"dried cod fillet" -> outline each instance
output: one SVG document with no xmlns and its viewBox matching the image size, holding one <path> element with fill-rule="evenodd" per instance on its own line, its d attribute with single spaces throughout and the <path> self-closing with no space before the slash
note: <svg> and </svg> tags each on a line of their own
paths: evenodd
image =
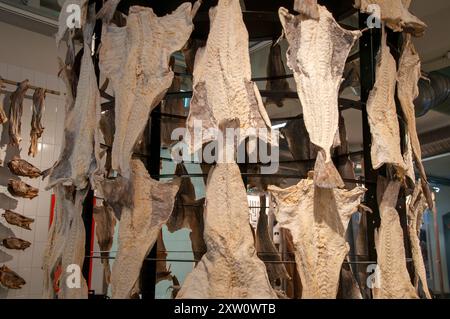
<svg viewBox="0 0 450 319">
<path fill-rule="evenodd" d="M 399 64 L 399 68 L 397 77 L 398 81 L 397 83 L 398 96 L 407 126 L 408 133 L 412 149 L 413 158 L 420 175 L 423 190 L 427 200 L 428 207 L 432 209 L 434 205 L 428 184 L 427 177 L 422 161 L 422 157 L 421 148 L 416 126 L 416 122 L 414 100 L 419 96 L 418 82 L 421 76 L 421 66 L 420 57 L 415 48 L 411 40 L 411 36 L 407 34 Z"/>
<path fill-rule="evenodd" d="M 281 47 L 278 43 L 274 43 L 270 48 L 269 57 L 267 67 L 267 73 L 268 77 L 277 77 L 286 75 L 286 72 L 284 64 L 281 53 Z M 284 78 L 280 79 L 267 80 L 266 90 L 270 91 L 281 92 L 285 92 L 290 90 L 288 81 Z M 280 97 L 270 97 L 266 99 L 266 105 L 272 103 L 282 108 L 284 99 L 281 95 Z"/>
<path fill-rule="evenodd" d="M 14 225 L 31 231 L 30 224 L 34 222 L 34 219 L 27 217 L 9 210 L 5 210 L 4 214 L 2 214 L 2 215 L 9 224 Z"/>
<path fill-rule="evenodd" d="M 145 128 L 151 110 L 159 104 L 167 90 L 171 86 L 174 74 L 169 67 L 169 60 L 172 53 L 181 49 L 189 38 L 193 28 L 192 18 L 196 11 L 191 9 L 191 3 L 184 3 L 175 11 L 171 14 L 163 17 L 157 17 L 151 8 L 136 6 L 131 7 L 126 26 L 120 28 L 110 24 L 104 28 L 102 38 L 102 47 L 100 51 L 100 67 L 102 71 L 111 81 L 115 94 L 115 135 L 112 150 L 112 168 L 125 178 L 130 178 L 130 161 L 134 147 Z"/>
<path fill-rule="evenodd" d="M 73 105 L 70 98 L 66 101 L 65 128 L 64 137 L 59 158 L 52 170 L 49 179 L 47 189 L 49 189 L 60 183 L 70 185 L 74 185 L 79 189 L 83 189 L 87 186 L 90 176 L 97 168 L 97 163 L 99 160 L 99 135 L 98 128 L 101 116 L 100 97 L 97 82 L 97 78 L 91 55 L 91 44 L 94 25 L 92 18 L 93 12 L 90 11 L 90 15 L 88 23 L 84 26 L 84 51 L 81 64 L 80 75 L 78 83 L 75 104 Z"/>
<path fill-rule="evenodd" d="M 26 92 L 29 88 L 29 81 L 28 79 L 21 82 L 18 86 L 16 90 L 11 96 L 10 114 L 9 119 L 10 120 L 9 125 L 9 131 L 10 145 L 18 146 L 22 140 L 21 136 L 21 121 L 23 110 L 23 101 L 25 97 Z"/>
<path fill-rule="evenodd" d="M 315 174 L 315 185 L 324 188 L 344 187 L 344 184 L 331 159 L 331 149 L 334 144 L 338 129 L 338 96 L 346 60 L 352 47 L 362 33 L 358 31 L 349 31 L 341 28 L 324 6 L 319 6 L 320 20 L 309 19 L 291 15 L 286 8 L 280 8 L 279 13 L 280 19 L 290 47 L 287 54 L 288 66 L 293 70 L 299 96 L 302 104 L 305 123 L 312 143 L 321 148 L 316 161 Z"/>
<path fill-rule="evenodd" d="M 23 285 L 27 284 L 26 283 L 24 279 L 22 278 L 16 273 L 10 269 L 5 265 L 3 265 L 0 269 L 0 284 L 5 287 L 11 289 L 21 289 Z"/>
<path fill-rule="evenodd" d="M 372 137 L 371 155 L 373 168 L 378 169 L 385 164 L 391 164 L 404 171 L 404 160 L 401 152 L 400 139 L 400 130 L 397 116 L 395 98 L 395 91 L 397 79 L 396 63 L 387 44 L 387 33 L 383 32 L 381 47 L 377 57 L 376 79 L 374 87 L 370 93 L 367 103 L 368 118 Z"/>
<path fill-rule="evenodd" d="M 27 184 L 19 180 L 9 179 L 8 186 L 7 188 L 9 192 L 12 196 L 17 197 L 32 199 L 38 196 L 39 191 L 40 190 Z"/>
<path fill-rule="evenodd" d="M 35 90 L 33 97 L 33 108 L 31 124 L 30 138 L 31 142 L 28 153 L 29 156 L 35 157 L 38 151 L 37 143 L 39 138 L 41 137 L 44 131 L 44 128 L 41 123 L 42 114 L 44 111 L 45 89 L 39 88 Z"/>
<path fill-rule="evenodd" d="M 311 179 L 302 180 L 296 185 L 286 189 L 270 186 L 269 190 L 274 197 L 277 207 L 275 214 L 277 220 L 282 228 L 288 229 L 291 233 L 294 240 L 296 261 L 303 288 L 302 299 L 328 298 L 334 299 L 337 295 L 342 264 L 349 251 L 349 246 L 345 239 L 346 231 L 352 214 L 356 212 L 366 189 L 358 187 L 350 191 L 338 189 L 324 189 L 317 187 Z"/>
<path fill-rule="evenodd" d="M 113 266 L 111 278 L 112 294 L 112 298 L 121 299 L 125 299 L 130 298 L 133 288 L 137 282 L 143 262 L 145 258 L 156 241 L 159 233 L 162 227 L 168 220 L 173 209 L 175 198 L 180 186 L 180 181 L 176 180 L 164 183 L 151 179 L 145 167 L 141 161 L 132 159 L 131 163 L 132 173 L 131 178 L 132 188 L 131 190 L 133 206 L 123 206 L 119 227 L 119 246 L 117 255 Z"/>
<path fill-rule="evenodd" d="M 24 250 L 31 246 L 31 243 L 25 240 L 18 238 L 11 237 L 3 239 L 2 244 L 5 247 L 9 249 L 20 250 Z"/>
<path fill-rule="evenodd" d="M 99 247 L 101 251 L 101 262 L 103 266 L 104 270 L 104 282 L 106 285 L 105 293 L 107 291 L 107 287 L 110 283 L 111 271 L 109 261 L 110 252 L 113 242 L 114 233 L 116 222 L 116 220 L 112 211 L 112 209 L 103 203 L 103 205 L 95 207 L 93 213 L 93 217 L 95 222 L 96 228 L 96 234 Z"/>
<path fill-rule="evenodd" d="M 42 175 L 41 171 L 30 163 L 22 159 L 18 156 L 14 156 L 12 160 L 7 164 L 10 171 L 12 173 L 18 176 L 33 178 L 37 178 L 41 176 Z"/>
<path fill-rule="evenodd" d="M 427 299 L 432 299 L 431 295 L 428 288 L 426 272 L 419 237 L 420 231 L 423 221 L 423 215 L 427 207 L 426 199 L 423 193 L 421 184 L 418 182 L 415 188 L 408 206 L 407 205 L 408 223 L 408 233 L 410 241 L 415 273 L 414 279 L 414 285 L 417 293 L 419 294 L 419 282 Z"/>
<path fill-rule="evenodd" d="M 208 180 L 206 194 L 205 232 L 204 236 L 207 248 L 207 252 L 191 273 L 186 278 L 184 283 L 176 298 L 185 299 L 206 299 L 210 298 L 233 299 L 267 299 L 278 298 L 271 286 L 264 264 L 257 256 L 248 215 L 249 208 L 245 189 L 238 166 L 234 163 L 219 163 L 211 170 Z"/>
<path fill-rule="evenodd" d="M 280 254 L 276 248 L 269 233 L 268 217 L 266 213 L 266 209 L 264 206 L 266 201 L 265 196 L 262 196 L 260 202 L 261 207 L 258 220 L 255 239 L 256 248 L 259 254 L 259 258 L 265 262 L 267 273 L 272 286 L 276 285 L 277 280 L 282 280 L 284 279 L 289 280 L 291 279 L 283 263 Z"/>
<path fill-rule="evenodd" d="M 388 27 L 397 32 L 404 31 L 411 33 L 417 37 L 423 36 L 427 27 L 425 23 L 408 11 L 411 1 L 409 0 L 355 0 L 355 7 L 366 13 L 373 13 L 372 9 L 369 6 L 374 4 L 379 6 L 381 11 L 381 19 L 385 22 Z"/>
<path fill-rule="evenodd" d="M 248 32 L 245 26 L 239 1 L 219 0 L 218 5 L 210 10 L 210 30 L 206 46 L 197 51 L 193 77 L 193 95 L 190 106 L 190 113 L 187 120 L 187 126 L 191 137 L 190 152 L 197 152 L 205 144 L 216 139 L 211 129 L 218 129 L 221 122 L 233 119 L 239 119 L 241 132 L 240 139 L 256 134 L 247 131 L 247 129 L 265 129 L 270 130 L 271 124 L 265 109 L 258 89 L 255 83 L 251 82 L 251 65 L 250 65 Z M 194 133 L 195 121 L 201 121 L 202 139 L 197 141 L 192 138 L 200 132 Z M 267 142 L 274 142 L 262 134 L 257 136 Z"/>
<path fill-rule="evenodd" d="M 88 295 L 88 290 L 86 281 L 81 275 L 80 282 L 80 288 L 71 288 L 66 284 L 71 274 L 66 271 L 62 271 L 60 279 L 60 290 L 57 295 L 53 286 L 58 265 L 62 270 L 71 269 L 72 265 L 77 265 L 82 269 L 85 257 L 85 232 L 84 223 L 82 217 L 83 203 L 88 190 L 76 191 L 74 186 L 68 187 L 59 184 L 54 188 L 56 197 L 55 215 L 50 229 L 46 248 L 44 254 L 43 262 L 44 284 L 43 297 L 51 299 L 58 297 L 58 299 L 87 299 Z"/>
<path fill-rule="evenodd" d="M 174 208 L 172 213 L 166 225 L 169 232 L 173 233 L 181 229 L 186 228 L 191 230 L 190 237 L 193 254 L 196 261 L 200 260 L 207 250 L 203 236 L 204 232 L 204 217 L 203 215 L 205 199 L 196 200 L 195 189 L 189 177 L 182 177 L 181 182 L 180 189 L 176 197 Z M 184 165 L 179 163 L 175 171 L 175 175 L 187 175 L 188 173 Z"/>
<path fill-rule="evenodd" d="M 8 118 L 4 110 L 3 104 L 3 100 L 1 98 L 0 103 L 0 125 L 6 123 L 8 120 Z M 4 88 L 3 87 L 3 80 L 0 76 L 0 89 Z"/>
<path fill-rule="evenodd" d="M 418 298 L 411 281 L 406 265 L 406 256 L 404 244 L 403 230 L 400 223 L 399 214 L 396 209 L 396 206 L 401 185 L 401 182 L 388 182 L 385 178 L 379 177 L 377 185 L 377 192 L 381 221 L 380 227 L 375 234 L 375 242 L 376 246 L 378 271 L 377 282 L 373 289 L 373 297 L 376 299 L 403 299 Z"/>
</svg>

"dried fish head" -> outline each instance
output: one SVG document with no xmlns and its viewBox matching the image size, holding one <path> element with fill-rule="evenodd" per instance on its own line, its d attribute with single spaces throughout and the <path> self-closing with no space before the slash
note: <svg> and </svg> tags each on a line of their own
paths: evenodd
<svg viewBox="0 0 450 319">
<path fill-rule="evenodd" d="M 0 269 L 0 283 L 4 286 L 10 289 L 21 289 L 23 285 L 27 282 L 16 273 L 7 267 L 7 266 L 3 265 Z"/>
<path fill-rule="evenodd" d="M 25 240 L 20 239 L 18 238 L 11 237 L 9 238 L 4 238 L 2 242 L 3 246 L 9 249 L 22 250 L 24 250 L 31 246 L 31 243 Z"/>
<path fill-rule="evenodd" d="M 7 164 L 11 172 L 12 173 L 18 176 L 33 178 L 37 178 L 41 176 L 42 174 L 40 170 L 36 167 L 30 163 L 24 160 L 17 156 L 14 156 L 12 160 Z"/>
</svg>

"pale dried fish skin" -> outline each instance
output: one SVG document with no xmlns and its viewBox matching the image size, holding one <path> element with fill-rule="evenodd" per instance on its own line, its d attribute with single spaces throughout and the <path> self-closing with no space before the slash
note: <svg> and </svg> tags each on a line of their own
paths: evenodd
<svg viewBox="0 0 450 319">
<path fill-rule="evenodd" d="M 248 31 L 245 26 L 239 1 L 220 0 L 217 6 L 210 10 L 210 30 L 205 48 L 198 49 L 195 60 L 193 79 L 193 95 L 190 105 L 190 111 L 187 121 L 187 127 L 192 140 L 194 136 L 195 121 L 202 121 L 202 141 L 191 141 L 188 152 L 193 153 L 198 151 L 203 145 L 216 139 L 210 128 L 219 129 L 219 124 L 226 120 L 239 119 L 240 139 L 256 134 L 248 129 L 265 129 L 270 132 L 271 124 L 262 101 L 260 93 L 255 83 L 251 81 L 251 72 Z M 266 142 L 277 143 L 263 134 L 259 134 L 259 138 Z"/>
<path fill-rule="evenodd" d="M 102 41 L 102 47 L 100 51 L 100 69 L 111 81 L 115 94 L 115 135 L 112 150 L 112 169 L 126 178 L 131 177 L 130 164 L 133 148 L 144 130 L 151 110 L 158 105 L 171 85 L 174 74 L 169 67 L 169 60 L 172 53 L 181 49 L 188 39 L 193 29 L 191 3 L 184 3 L 172 13 L 163 17 L 157 17 L 151 8 L 132 6 L 128 17 L 127 26 L 121 28 L 111 25 L 106 26 L 103 30 Z"/>
<path fill-rule="evenodd" d="M 204 236 L 207 248 L 207 252 L 191 273 L 187 276 L 181 289 L 176 296 L 180 299 L 206 299 L 210 298 L 231 299 L 235 298 L 254 299 L 273 299 L 278 297 L 271 287 L 264 263 L 257 257 L 252 233 L 250 228 L 248 216 L 248 203 L 245 188 L 237 164 L 233 163 L 228 164 L 220 163 L 209 173 L 206 195 L 205 232 Z"/>
<path fill-rule="evenodd" d="M 32 218 L 27 217 L 17 213 L 9 210 L 5 210 L 5 211 L 2 215 L 9 224 L 14 225 L 31 231 L 30 224 L 34 222 L 34 219 Z"/>
<path fill-rule="evenodd" d="M 427 25 L 408 10 L 410 5 L 411 1 L 399 0 L 355 0 L 355 7 L 366 13 L 373 13 L 370 9 L 369 5 L 378 5 L 381 12 L 381 18 L 386 24 L 390 28 L 396 32 L 400 32 L 403 31 L 411 33 L 417 37 L 421 37 L 425 32 Z"/>
<path fill-rule="evenodd" d="M 318 7 L 317 0 L 295 0 L 294 3 L 294 10 L 301 14 L 306 16 L 312 19 L 319 20 L 320 16 Z"/>
<path fill-rule="evenodd" d="M 416 299 L 418 297 L 412 284 L 406 265 L 406 254 L 404 244 L 403 230 L 400 223 L 399 215 L 395 207 L 396 207 L 401 184 L 398 182 L 389 182 L 385 179 L 379 178 L 377 191 L 379 198 L 379 206 L 381 221 L 380 227 L 376 233 L 375 240 L 377 255 L 377 264 L 379 267 L 377 284 L 373 287 L 373 295 L 374 299 Z"/>
<path fill-rule="evenodd" d="M 3 265 L 0 269 L 0 283 L 5 287 L 11 289 L 21 289 L 23 285 L 27 282 L 16 273 L 7 267 L 7 266 Z"/>
<path fill-rule="evenodd" d="M 319 5 L 319 20 L 305 18 L 303 19 L 299 16 L 294 17 L 284 8 L 280 8 L 279 13 L 280 19 L 290 47 L 287 54 L 288 67 L 293 71 L 299 97 L 302 104 L 305 123 L 312 143 L 318 146 L 321 150 L 316 161 L 315 176 L 316 185 L 323 188 L 332 188 L 345 186 L 331 160 L 331 149 L 334 144 L 338 128 L 338 96 L 346 61 L 351 49 L 361 34 L 359 31 L 349 31 L 341 28 L 326 8 Z"/>
<path fill-rule="evenodd" d="M 303 288 L 302 299 L 310 299 L 323 298 L 334 299 L 337 295 L 342 264 L 349 251 L 349 246 L 344 237 L 352 214 L 356 212 L 366 190 L 361 187 L 357 187 L 350 191 L 338 189 L 322 189 L 315 186 L 313 180 L 309 179 L 300 181 L 297 185 L 284 189 L 270 186 L 269 190 L 274 197 L 277 207 L 275 214 L 277 220 L 282 228 L 286 228 L 291 232 L 295 248 L 295 259 Z"/>
<path fill-rule="evenodd" d="M 21 135 L 21 121 L 23 110 L 23 102 L 26 93 L 29 88 L 29 81 L 28 79 L 21 82 L 18 86 L 16 90 L 11 96 L 11 102 L 9 120 L 10 120 L 9 127 L 9 131 L 10 145 L 18 147 L 22 140 Z"/>
<path fill-rule="evenodd" d="M 38 150 L 38 140 L 42 135 L 45 129 L 42 125 L 41 121 L 43 112 L 44 112 L 45 89 L 39 88 L 35 90 L 33 97 L 33 108 L 31 124 L 30 139 L 31 141 L 28 153 L 29 156 L 36 157 Z"/>
<path fill-rule="evenodd" d="M 39 191 L 40 190 L 27 184 L 22 181 L 18 180 L 10 179 L 8 183 L 8 187 L 7 188 L 10 194 L 14 197 L 19 197 L 23 198 L 32 199 L 38 196 Z"/>
<path fill-rule="evenodd" d="M 367 103 L 368 118 L 372 137 L 371 156 L 373 169 L 378 169 L 385 164 L 390 164 L 396 166 L 399 170 L 404 170 L 404 160 L 401 152 L 399 123 L 397 115 L 395 99 L 395 91 L 397 79 L 396 62 L 387 44 L 387 35 L 384 31 L 382 39 L 382 45 L 377 57 L 376 78 L 374 87 L 370 93 Z"/>
<path fill-rule="evenodd" d="M 180 182 L 177 178 L 173 181 L 164 183 L 151 179 L 145 167 L 141 161 L 137 160 L 132 160 L 131 164 L 132 172 L 131 178 L 132 188 L 132 206 L 123 206 L 121 216 L 119 227 L 119 247 L 113 267 L 111 276 L 112 298 L 117 299 L 129 299 L 132 295 L 133 287 L 137 284 L 143 262 L 156 240 L 163 225 L 167 222 L 173 209 L 175 198 L 180 186 Z"/>
<path fill-rule="evenodd" d="M 2 242 L 3 246 L 9 249 L 20 250 L 24 250 L 30 247 L 31 245 L 31 243 L 25 240 L 18 238 L 11 237 L 7 238 L 4 238 Z"/>
<path fill-rule="evenodd" d="M 18 176 L 32 178 L 37 178 L 41 176 L 42 172 L 36 167 L 30 163 L 24 160 L 17 156 L 14 156 L 12 160 L 7 164 L 10 171 L 12 173 Z"/>
</svg>

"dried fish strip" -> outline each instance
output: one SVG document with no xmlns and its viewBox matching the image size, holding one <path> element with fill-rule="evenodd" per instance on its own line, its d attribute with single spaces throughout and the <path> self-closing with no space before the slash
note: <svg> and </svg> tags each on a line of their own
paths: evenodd
<svg viewBox="0 0 450 319">
<path fill-rule="evenodd" d="M 33 108 L 31 124 L 30 139 L 31 141 L 28 153 L 29 156 L 36 157 L 38 150 L 38 140 L 42 135 L 44 131 L 44 127 L 42 126 L 41 121 L 42 115 L 44 111 L 45 89 L 39 88 L 35 90 L 33 97 Z"/>
<path fill-rule="evenodd" d="M 11 102 L 9 120 L 10 120 L 9 125 L 9 131 L 10 145 L 18 147 L 22 140 L 21 135 L 21 121 L 23 110 L 23 101 L 25 97 L 26 92 L 29 88 L 29 81 L 28 79 L 21 82 L 18 86 L 16 90 L 11 97 Z"/>
</svg>

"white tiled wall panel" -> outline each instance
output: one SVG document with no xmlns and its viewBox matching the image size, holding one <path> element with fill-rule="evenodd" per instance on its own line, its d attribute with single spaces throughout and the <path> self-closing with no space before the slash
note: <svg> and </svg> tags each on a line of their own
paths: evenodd
<svg viewBox="0 0 450 319">
<path fill-rule="evenodd" d="M 42 275 L 41 264 L 47 238 L 51 203 L 51 191 L 45 191 L 46 181 L 36 179 L 20 178 L 25 182 L 39 189 L 39 196 L 32 200 L 13 198 L 6 190 L 8 179 L 12 177 L 6 165 L 13 156 L 20 154 L 21 158 L 25 159 L 42 170 L 49 168 L 58 158 L 63 131 L 64 111 L 64 95 L 59 96 L 47 94 L 45 102 L 45 109 L 42 120 L 45 131 L 39 142 L 39 151 L 36 157 L 32 158 L 27 155 L 30 142 L 29 136 L 32 111 L 32 102 L 31 98 L 34 92 L 30 89 L 25 100 L 22 121 L 22 141 L 19 149 L 8 145 L 8 124 L 0 125 L 0 159 L 3 163 L 0 167 L 0 212 L 3 213 L 3 209 L 10 209 L 24 215 L 35 219 L 30 231 L 14 226 L 8 225 L 4 218 L 0 216 L 0 237 L 9 235 L 13 235 L 31 242 L 31 247 L 24 251 L 12 251 L 0 246 L 0 265 L 4 264 L 16 272 L 26 280 L 27 284 L 21 290 L 6 290 L 0 286 L 0 298 L 40 298 L 42 294 Z M 0 63 L 0 76 L 4 78 L 18 82 L 28 78 L 32 85 L 63 92 L 65 87 L 56 75 L 46 74 L 14 65 Z M 7 114 L 9 109 L 8 94 L 1 94 L 0 99 L 4 104 Z M 13 86 L 7 85 L 6 91 L 15 91 Z"/>
</svg>

